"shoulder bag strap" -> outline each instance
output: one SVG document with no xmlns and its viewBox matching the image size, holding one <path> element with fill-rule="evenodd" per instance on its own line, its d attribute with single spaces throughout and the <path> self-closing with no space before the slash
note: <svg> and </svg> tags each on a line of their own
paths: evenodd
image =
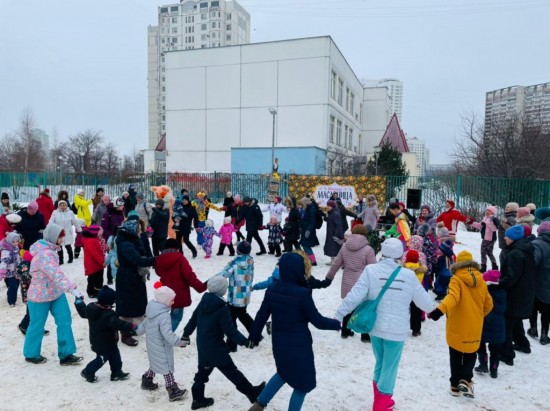
<svg viewBox="0 0 550 411">
<path fill-rule="evenodd" d="M 394 280 L 399 272 L 402 266 L 398 266 L 390 276 L 384 285 L 379 294 L 375 300 L 377 305 L 379 301 L 380 301 L 384 294 L 390 286 L 391 284 Z"/>
</svg>

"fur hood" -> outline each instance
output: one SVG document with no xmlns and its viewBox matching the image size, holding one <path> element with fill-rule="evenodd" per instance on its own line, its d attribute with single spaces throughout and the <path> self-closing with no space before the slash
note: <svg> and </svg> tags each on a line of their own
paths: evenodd
<svg viewBox="0 0 550 411">
<path fill-rule="evenodd" d="M 463 261 L 454 264 L 450 266 L 450 270 L 452 274 L 455 274 L 457 270 L 461 269 L 462 268 L 468 268 L 470 267 L 477 271 L 480 271 L 480 267 L 478 263 L 475 261 Z"/>
</svg>

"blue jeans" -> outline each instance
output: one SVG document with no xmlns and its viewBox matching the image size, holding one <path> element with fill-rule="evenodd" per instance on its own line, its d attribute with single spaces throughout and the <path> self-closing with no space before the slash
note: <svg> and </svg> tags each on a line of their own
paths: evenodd
<svg viewBox="0 0 550 411">
<path fill-rule="evenodd" d="M 377 385 L 380 392 L 386 394 L 393 395 L 399 365 L 402 352 L 404 345 L 404 341 L 396 341 L 388 340 L 377 337 L 371 335 L 371 342 L 376 361 L 373 380 Z"/>
<path fill-rule="evenodd" d="M 7 300 L 9 305 L 15 305 L 15 304 L 17 300 L 17 293 L 19 286 L 19 281 L 18 279 L 14 277 L 9 277 L 11 278 L 5 278 L 5 282 L 7 287 Z"/>
<path fill-rule="evenodd" d="M 174 333 L 182 320 L 184 312 L 184 308 L 172 308 L 170 313 L 172 328 L 172 330 Z"/>
<path fill-rule="evenodd" d="M 264 407 L 266 407 L 269 402 L 286 382 L 282 378 L 278 373 L 275 373 L 262 391 L 257 399 L 258 404 Z M 290 399 L 289 404 L 288 411 L 297 411 L 301 410 L 306 395 L 307 394 L 298 390 L 294 389 Z"/>
<path fill-rule="evenodd" d="M 44 334 L 44 327 L 49 313 L 53 314 L 57 328 L 58 356 L 60 360 L 76 352 L 76 346 L 71 326 L 72 321 L 71 316 L 71 312 L 65 294 L 53 301 L 47 302 L 36 302 L 28 301 L 27 306 L 29 310 L 30 318 L 30 323 L 25 338 L 23 353 L 25 358 L 38 358 L 41 354 L 41 345 Z"/>
</svg>

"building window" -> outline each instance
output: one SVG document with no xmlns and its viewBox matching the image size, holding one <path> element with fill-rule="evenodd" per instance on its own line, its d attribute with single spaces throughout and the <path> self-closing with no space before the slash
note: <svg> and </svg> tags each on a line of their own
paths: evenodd
<svg viewBox="0 0 550 411">
<path fill-rule="evenodd" d="M 165 38 L 164 37 L 161 39 L 161 43 L 164 44 L 165 42 Z"/>
<path fill-rule="evenodd" d="M 358 151 L 359 153 L 363 153 L 363 145 L 362 136 L 363 135 L 359 134 L 358 139 Z"/>
<path fill-rule="evenodd" d="M 212 22 L 211 25 L 212 28 L 216 28 L 216 22 Z"/>
<path fill-rule="evenodd" d="M 336 120 L 334 116 L 330 116 L 330 123 L 329 128 L 330 126 L 329 133 L 329 141 L 330 143 L 334 143 L 335 126 Z"/>
<path fill-rule="evenodd" d="M 171 21 L 173 22 L 171 23 L 177 23 L 178 22 L 178 18 L 176 17 L 172 17 Z"/>
<path fill-rule="evenodd" d="M 172 27 L 172 33 L 177 33 L 178 32 L 178 28 L 176 27 Z"/>
<path fill-rule="evenodd" d="M 163 7 L 160 9 L 160 13 L 168 13 L 168 7 Z"/>
<path fill-rule="evenodd" d="M 344 148 L 348 148 L 349 130 L 348 126 L 346 124 L 344 127 Z"/>
<path fill-rule="evenodd" d="M 171 12 L 177 12 L 178 10 L 178 6 L 172 6 L 171 8 Z"/>
<path fill-rule="evenodd" d="M 359 115 L 360 123 L 363 124 L 363 105 L 361 102 L 359 106 L 359 112 L 360 110 Z M 361 146 L 360 147 L 361 149 Z"/>
<path fill-rule="evenodd" d="M 349 111 L 352 115 L 353 117 L 354 107 L 354 95 L 351 91 L 350 96 L 350 104 Z"/>
<path fill-rule="evenodd" d="M 165 77 L 163 76 L 161 80 L 163 82 L 165 82 Z"/>
<path fill-rule="evenodd" d="M 353 146 L 353 129 L 351 128 L 349 128 L 348 143 L 348 149 L 351 150 Z"/>
<path fill-rule="evenodd" d="M 337 98 L 338 104 L 342 105 L 343 103 L 343 84 L 344 86 L 343 80 L 339 79 L 338 80 L 338 100 Z"/>
<path fill-rule="evenodd" d="M 207 15 L 208 14 L 205 13 L 201 14 L 201 20 L 207 20 Z"/>
<path fill-rule="evenodd" d="M 203 41 L 207 41 L 208 37 L 208 35 L 204 34 L 201 35 L 201 40 Z"/>
<path fill-rule="evenodd" d="M 201 30 L 206 31 L 207 29 L 207 24 L 201 24 Z"/>
<path fill-rule="evenodd" d="M 161 57 L 161 62 L 164 63 L 165 61 L 165 57 Z"/>
<path fill-rule="evenodd" d="M 231 13 L 228 13 L 226 18 L 227 18 L 229 21 L 232 17 Z"/>
<path fill-rule="evenodd" d="M 340 146 L 342 143 L 342 122 L 339 120 L 337 120 L 336 133 L 336 144 Z"/>
<path fill-rule="evenodd" d="M 349 108 L 350 102 L 350 89 L 346 87 L 346 96 L 345 107 L 346 111 L 350 112 Z"/>
<path fill-rule="evenodd" d="M 226 34 L 226 39 L 227 41 L 231 41 L 231 36 L 229 33 L 227 36 Z"/>
<path fill-rule="evenodd" d="M 335 100 L 336 100 L 337 80 L 337 76 L 336 72 L 332 71 L 331 80 L 331 98 Z"/>
<path fill-rule="evenodd" d="M 226 29 L 227 31 L 231 31 L 232 27 L 231 29 L 231 24 L 227 24 L 226 27 Z"/>
<path fill-rule="evenodd" d="M 161 70 L 163 72 L 165 72 L 165 67 L 162 67 Z"/>
</svg>

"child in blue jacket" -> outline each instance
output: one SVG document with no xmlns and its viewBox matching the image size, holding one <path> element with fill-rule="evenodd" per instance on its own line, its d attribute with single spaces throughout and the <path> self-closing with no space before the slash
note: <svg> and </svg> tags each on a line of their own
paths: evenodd
<svg viewBox="0 0 550 411">
<path fill-rule="evenodd" d="M 455 256 L 452 247 L 452 242 L 448 240 L 439 245 L 439 249 L 442 254 L 438 257 L 435 272 L 436 279 L 435 282 L 434 291 L 436 295 L 436 301 L 441 301 L 446 296 L 451 276 L 452 275 L 449 268 L 454 262 Z"/>
</svg>

